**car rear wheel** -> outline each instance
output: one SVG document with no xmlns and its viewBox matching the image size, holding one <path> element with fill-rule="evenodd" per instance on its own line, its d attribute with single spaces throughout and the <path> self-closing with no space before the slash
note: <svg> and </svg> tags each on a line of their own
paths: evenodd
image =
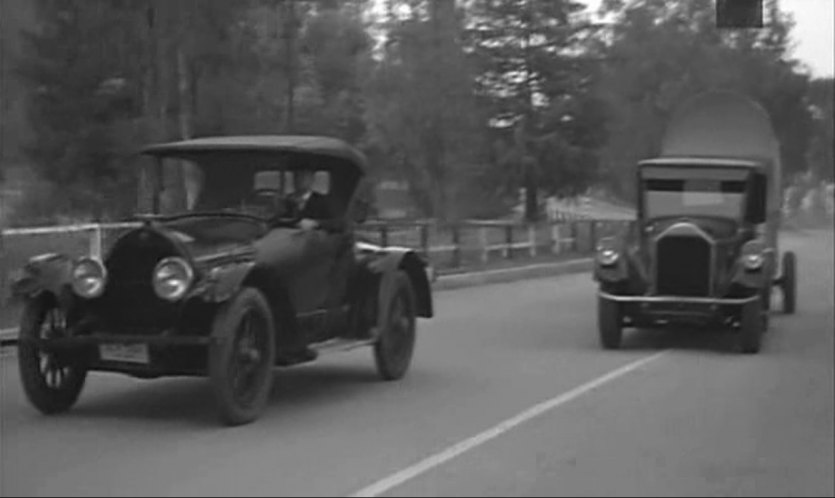
<svg viewBox="0 0 835 498">
<path fill-rule="evenodd" d="M 783 254 L 783 268 L 781 282 L 780 280 L 783 297 L 783 311 L 787 314 L 794 314 L 796 309 L 797 268 L 796 267 L 796 257 L 795 253 L 788 251 Z"/>
<path fill-rule="evenodd" d="M 620 348 L 622 343 L 623 330 L 621 311 L 618 303 L 602 297 L 598 297 L 598 321 L 599 339 L 600 343 L 603 348 L 612 350 Z"/>
<path fill-rule="evenodd" d="M 73 357 L 66 352 L 46 350 L 35 344 L 33 340 L 46 340 L 64 336 L 67 324 L 66 315 L 53 298 L 46 296 L 28 300 L 24 309 L 19 333 L 18 358 L 19 371 L 25 394 L 30 402 L 43 414 L 55 414 L 67 411 L 76 403 L 85 384 L 88 372 L 87 366 L 82 358 Z"/>
<path fill-rule="evenodd" d="M 761 348 L 762 336 L 766 326 L 767 317 L 763 310 L 762 300 L 755 299 L 743 306 L 741 316 L 739 338 L 739 346 L 742 353 L 749 354 L 755 354 L 759 352 Z"/>
<path fill-rule="evenodd" d="M 275 360 L 275 336 L 274 321 L 269 307 L 261 292 L 251 288 L 245 288 L 218 312 L 213 325 L 213 337 L 219 339 L 211 345 L 209 351 L 208 368 L 221 422 L 231 426 L 246 424 L 256 420 L 265 409 L 273 384 L 273 367 Z"/>
<path fill-rule="evenodd" d="M 404 271 L 398 271 L 394 277 L 394 287 L 387 303 L 380 303 L 388 311 L 378 339 L 374 345 L 374 356 L 378 373 L 383 380 L 391 381 L 401 379 L 410 367 L 416 338 L 416 300 L 414 291 L 409 278 Z"/>
</svg>

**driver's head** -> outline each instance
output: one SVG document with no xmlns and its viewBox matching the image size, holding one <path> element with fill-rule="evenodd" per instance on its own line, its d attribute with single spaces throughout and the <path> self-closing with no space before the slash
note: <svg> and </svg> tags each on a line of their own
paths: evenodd
<svg viewBox="0 0 835 498">
<path fill-rule="evenodd" d="M 294 188 L 296 193 L 306 193 L 312 190 L 314 179 L 314 172 L 310 170 L 296 170 L 293 175 Z"/>
</svg>

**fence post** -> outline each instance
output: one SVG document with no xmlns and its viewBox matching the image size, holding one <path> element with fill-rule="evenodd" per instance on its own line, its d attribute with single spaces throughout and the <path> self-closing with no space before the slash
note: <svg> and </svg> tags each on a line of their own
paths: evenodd
<svg viewBox="0 0 835 498">
<path fill-rule="evenodd" d="M 2 230 L 0 230 L 0 307 L 6 305 L 9 300 L 8 283 L 8 263 L 6 255 L 5 240 L 5 236 Z"/>
<path fill-rule="evenodd" d="M 92 228 L 93 232 L 92 236 L 90 239 L 89 253 L 92 257 L 97 258 L 101 258 L 102 248 L 102 229 L 100 223 L 95 223 Z"/>
<path fill-rule="evenodd" d="M 505 227 L 505 242 L 504 255 L 506 259 L 511 259 L 513 256 L 512 243 L 513 245 L 513 225 L 508 223 Z"/>
<path fill-rule="evenodd" d="M 453 251 L 453 267 L 460 267 L 461 263 L 461 255 L 460 236 L 459 225 L 455 224 L 452 228 L 452 240 L 454 248 Z"/>
<path fill-rule="evenodd" d="M 537 248 L 536 243 L 537 245 L 536 234 L 536 229 L 534 224 L 528 224 L 528 235 L 529 249 L 529 253 L 532 258 L 537 256 Z"/>
<path fill-rule="evenodd" d="M 380 228 L 381 245 L 384 247 L 387 247 L 389 238 L 388 227 L 387 225 L 382 225 Z"/>
<path fill-rule="evenodd" d="M 482 226 L 479 229 L 479 238 L 482 250 L 481 255 L 481 259 L 482 263 L 487 264 L 489 261 L 489 240 L 486 227 Z"/>
<path fill-rule="evenodd" d="M 578 228 L 577 221 L 572 219 L 569 224 L 570 228 L 572 252 L 578 252 L 578 232 L 579 232 Z"/>
<path fill-rule="evenodd" d="M 427 223 L 423 223 L 420 228 L 421 228 L 420 237 L 421 235 L 421 245 L 424 255 L 428 260 L 431 256 L 430 252 L 428 224 Z"/>
</svg>

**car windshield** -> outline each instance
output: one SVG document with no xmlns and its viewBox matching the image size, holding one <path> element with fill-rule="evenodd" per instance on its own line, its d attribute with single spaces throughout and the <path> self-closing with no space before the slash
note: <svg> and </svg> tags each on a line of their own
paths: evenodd
<svg viewBox="0 0 835 498">
<path fill-rule="evenodd" d="M 644 207 L 644 216 L 648 219 L 671 216 L 706 216 L 738 219 L 742 217 L 747 182 L 739 180 L 733 180 L 700 178 L 698 179 L 645 179 L 643 183 Z"/>
<path fill-rule="evenodd" d="M 163 159 L 161 170 L 150 168 L 152 178 L 144 204 L 152 204 L 153 193 L 158 192 L 159 212 L 166 215 L 207 212 L 228 212 L 268 218 L 280 213 L 281 200 L 293 193 L 295 171 L 258 164 L 222 168 L 183 160 Z M 314 171 L 312 191 L 328 195 L 330 190 L 330 176 L 328 171 Z M 162 178 L 155 178 L 160 172 Z M 153 182 L 158 181 L 154 189 Z"/>
</svg>

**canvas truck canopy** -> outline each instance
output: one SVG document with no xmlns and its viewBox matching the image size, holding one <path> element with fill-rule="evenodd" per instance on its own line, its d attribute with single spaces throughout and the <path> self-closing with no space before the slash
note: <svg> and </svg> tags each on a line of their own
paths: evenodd
<svg viewBox="0 0 835 498">
<path fill-rule="evenodd" d="M 667 164 L 676 168 L 735 167 L 752 168 L 766 175 L 768 183 L 767 210 L 770 216 L 778 214 L 782 199 L 780 147 L 769 116 L 763 107 L 745 95 L 728 91 L 710 91 L 696 96 L 685 102 L 674 114 L 668 126 L 662 143 L 661 154 L 655 159 L 641 162 L 641 167 L 655 167 Z"/>
</svg>

